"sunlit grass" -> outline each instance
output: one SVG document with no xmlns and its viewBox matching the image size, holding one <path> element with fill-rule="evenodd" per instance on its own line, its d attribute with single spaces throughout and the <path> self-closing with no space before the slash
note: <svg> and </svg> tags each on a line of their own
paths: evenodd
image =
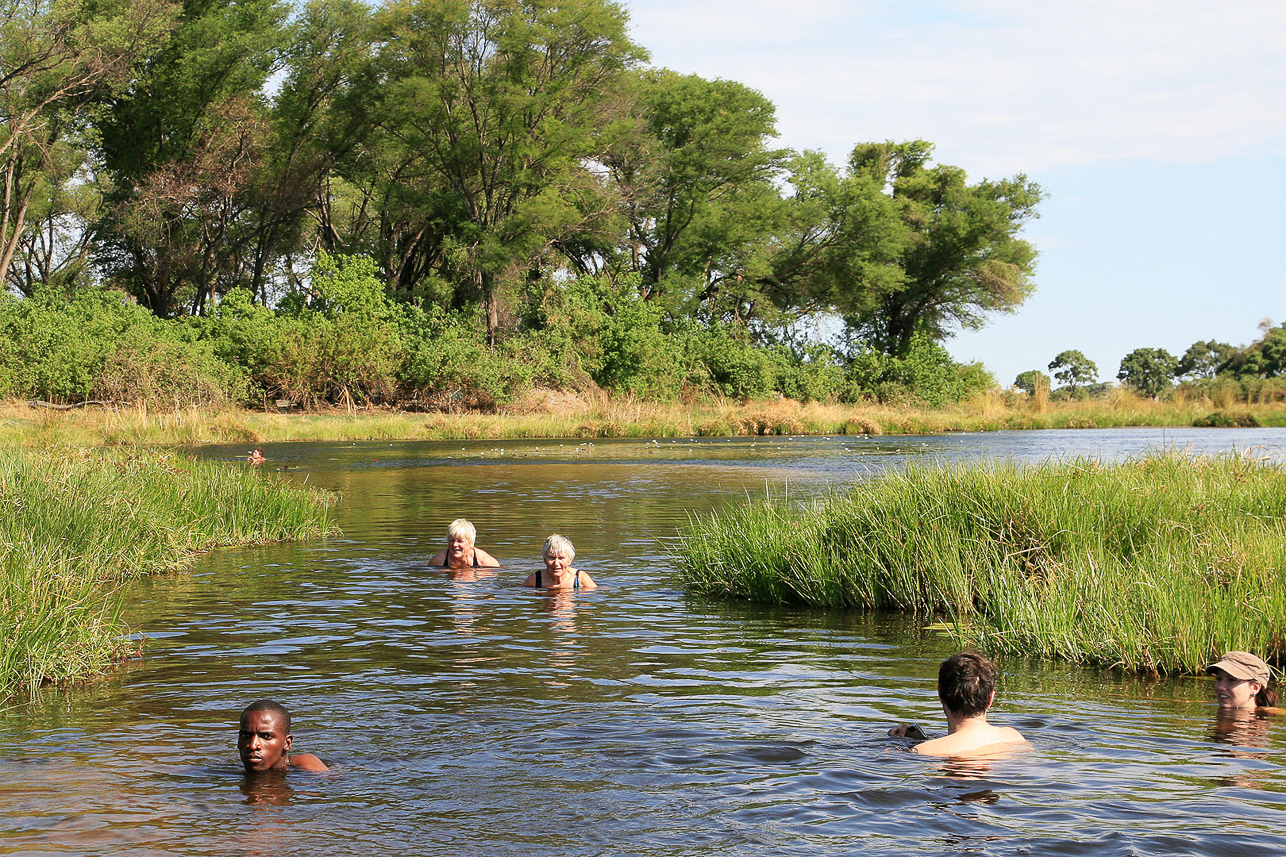
<svg viewBox="0 0 1286 857">
<path fill-rule="evenodd" d="M 331 530 L 328 495 L 282 483 L 269 475 L 219 463 L 194 461 L 175 454 L 133 450 L 88 450 L 56 447 L 38 451 L 15 448 L 0 449 L 0 672 L 0 696 L 48 681 L 61 681 L 93 675 L 129 651 L 119 617 L 118 583 L 143 574 L 179 568 L 200 552 L 216 547 L 316 536 Z"/>
<path fill-rule="evenodd" d="M 803 506 L 779 498 L 752 503 L 694 521 L 682 540 L 678 559 L 687 586 L 696 592 L 775 603 L 793 602 L 826 607 L 898 610 L 945 620 L 960 643 L 998 652 L 1125 667 L 1145 671 L 1198 671 L 1224 650 L 1244 648 L 1280 662 L 1286 658 L 1286 472 L 1278 465 L 1230 454 L 1207 459 L 1168 453 L 1105 468 L 1087 460 L 1030 467 L 996 463 L 979 467 L 915 466 Z"/>
<path fill-rule="evenodd" d="M 294 441 L 427 440 L 782 435 L 887 435 L 1057 428 L 1102 428 L 1136 426 L 1177 427 L 1209 424 L 1223 426 L 1286 426 L 1286 404 L 1225 405 L 1201 398 L 1152 401 L 1118 389 L 1105 398 L 1070 402 L 989 392 L 960 405 L 931 411 L 907 406 L 800 403 L 789 400 L 753 402 L 656 403 L 614 396 L 564 397 L 501 413 L 410 413 L 384 409 L 287 414 L 238 409 L 158 412 L 145 409 L 52 411 L 14 402 L 0 408 L 0 442 L 35 446 L 65 444 L 92 445 L 187 445 L 228 442 L 254 444 Z"/>
</svg>

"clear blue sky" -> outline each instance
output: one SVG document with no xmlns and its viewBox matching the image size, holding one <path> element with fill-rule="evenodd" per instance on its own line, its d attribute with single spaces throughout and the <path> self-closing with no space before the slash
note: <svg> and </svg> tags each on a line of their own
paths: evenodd
<svg viewBox="0 0 1286 857">
<path fill-rule="evenodd" d="M 1190 0 L 960 0 L 956 2 L 844 0 L 627 0 L 635 40 L 651 52 L 653 66 L 742 82 L 764 93 L 777 107 L 780 146 L 823 150 L 838 165 L 859 141 L 926 139 L 934 143 L 937 162 L 962 166 L 973 179 L 1026 173 L 1049 194 L 1025 235 L 1040 251 L 1036 293 L 1014 315 L 998 315 L 980 332 L 962 332 L 947 344 L 960 360 L 980 360 L 1006 385 L 1024 369 L 1044 368 L 1059 350 L 1078 348 L 1098 365 L 1101 380 L 1114 379 L 1122 357 L 1136 347 L 1162 347 L 1179 357 L 1196 340 L 1216 339 L 1240 346 L 1260 337 L 1259 321 L 1286 322 L 1286 282 L 1279 259 L 1286 233 L 1286 2 L 1251 0 L 1197 3 Z"/>
</svg>

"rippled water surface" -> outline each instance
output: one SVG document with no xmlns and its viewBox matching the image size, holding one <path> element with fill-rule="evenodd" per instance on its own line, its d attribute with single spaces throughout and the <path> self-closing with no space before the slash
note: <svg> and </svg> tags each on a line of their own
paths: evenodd
<svg viewBox="0 0 1286 857">
<path fill-rule="evenodd" d="M 688 598 L 679 588 L 666 547 L 688 515 L 771 490 L 803 495 L 860 480 L 914 457 L 1043 459 L 1071 453 L 1110 460 L 1160 445 L 1208 451 L 1235 446 L 1281 455 L 1286 431 L 1135 430 L 951 435 L 922 438 L 665 441 L 277 445 L 266 452 L 285 477 L 339 490 L 341 539 L 219 552 L 181 574 L 131 588 L 128 619 L 147 640 L 145 659 L 90 687 L 57 690 L 9 707 L 0 719 L 0 853 L 202 854 L 705 855 L 974 854 L 1221 854 L 1286 852 L 1282 721 L 1216 722 L 1208 681 L 1192 678 L 1147 682 L 1105 671 L 1008 660 L 992 720 L 1023 730 L 1034 749 L 1007 760 L 967 765 L 915 757 L 883 732 L 893 722 L 912 718 L 941 733 L 933 682 L 951 641 L 897 617 L 762 608 Z M 335 765 L 331 774 L 294 773 L 275 785 L 243 781 L 235 761 L 235 720 L 242 706 L 257 697 L 274 697 L 292 708 L 297 749 L 315 752 Z M 602 589 L 553 597 L 518 585 L 536 566 L 543 536 L 556 530 L 569 536 Z M 454 578 L 427 566 L 452 518 L 470 517 L 503 568 Z M 201 453 L 233 460 L 246 450 L 224 446 Z"/>
</svg>

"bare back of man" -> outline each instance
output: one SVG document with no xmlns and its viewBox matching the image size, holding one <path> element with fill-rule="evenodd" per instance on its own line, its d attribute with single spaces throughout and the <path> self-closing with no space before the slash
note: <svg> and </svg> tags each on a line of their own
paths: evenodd
<svg viewBox="0 0 1286 857">
<path fill-rule="evenodd" d="M 975 718 L 979 723 L 962 723 L 956 730 L 942 737 L 925 741 L 912 748 L 913 752 L 924 755 L 960 757 L 965 756 L 986 756 L 1005 755 L 1029 744 L 1017 730 L 1010 727 L 998 727 L 987 723 L 984 718 Z"/>
</svg>

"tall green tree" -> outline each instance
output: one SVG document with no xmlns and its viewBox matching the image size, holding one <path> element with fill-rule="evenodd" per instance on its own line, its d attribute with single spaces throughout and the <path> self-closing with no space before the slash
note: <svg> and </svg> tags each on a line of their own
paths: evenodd
<svg viewBox="0 0 1286 857">
<path fill-rule="evenodd" d="M 179 23 L 162 47 L 148 58 L 147 69 L 113 105 L 99 126 L 105 166 L 113 181 L 112 210 L 104 225 L 108 240 L 103 261 L 108 273 L 160 316 L 199 310 L 217 290 L 240 284 L 242 270 L 238 262 L 245 249 L 245 223 L 251 209 L 250 191 L 264 158 L 268 135 L 266 83 L 278 65 L 286 40 L 286 3 L 278 0 L 183 0 Z"/>
<path fill-rule="evenodd" d="M 856 307 L 844 313 L 849 324 L 865 339 L 890 353 L 904 353 L 917 331 L 940 341 L 949 336 L 954 326 L 977 330 L 991 312 L 1013 312 L 1031 292 L 1036 253 L 1032 245 L 1018 236 L 1026 223 L 1036 217 L 1043 191 L 1023 175 L 997 181 L 985 180 L 969 185 L 965 171 L 948 165 L 929 166 L 932 145 L 924 141 L 861 144 L 854 149 L 849 162 L 851 173 L 870 177 L 880 184 L 898 205 L 904 232 L 903 247 L 896 264 L 903 281 L 898 288 L 885 288 L 873 308 Z M 864 299 L 872 289 L 858 290 Z"/>
<path fill-rule="evenodd" d="M 1236 350 L 1220 368 L 1220 374 L 1228 373 L 1240 377 L 1251 377 L 1268 378 L 1286 375 L 1286 323 L 1274 327 L 1270 321 L 1266 320 L 1259 325 L 1264 334 L 1260 339 L 1246 347 Z"/>
<path fill-rule="evenodd" d="M 369 77 L 372 121 L 377 127 L 365 176 L 355 175 L 355 185 L 384 185 L 379 195 L 389 210 L 382 217 L 383 260 L 397 260 L 398 288 L 408 287 L 407 272 L 424 273 L 413 259 L 440 259 L 468 277 L 485 308 L 489 338 L 494 343 L 500 323 L 500 290 L 506 279 L 520 278 L 560 239 L 582 228 L 599 207 L 584 201 L 603 185 L 594 170 L 611 142 L 613 93 L 622 74 L 644 56 L 627 35 L 625 10 L 608 0 L 395 0 L 379 16 L 380 49 Z"/>
<path fill-rule="evenodd" d="M 248 188 L 250 210 L 247 225 L 247 250 L 244 260 L 249 289 L 265 303 L 269 302 L 270 281 L 284 277 L 286 286 L 296 286 L 308 277 L 296 268 L 296 257 L 307 267 L 320 246 L 333 249 L 344 244 L 332 216 L 336 170 L 341 162 L 366 141 L 363 111 L 353 109 L 352 81 L 370 61 L 373 13 L 361 0 L 311 0 L 290 25 L 288 45 L 283 54 L 285 77 L 271 104 L 265 150 Z"/>
<path fill-rule="evenodd" d="M 784 202 L 782 224 L 772 241 L 769 274 L 777 300 L 797 314 L 832 311 L 848 319 L 877 311 L 883 298 L 904 287 L 905 276 L 898 263 L 906 249 L 908 237 L 898 207 L 879 181 L 865 173 L 848 170 L 842 174 L 818 152 L 803 152 L 788 161 L 790 195 Z M 852 342 L 862 339 L 851 324 L 845 335 Z M 870 343 L 862 340 L 859 350 L 870 347 Z"/>
<path fill-rule="evenodd" d="M 0 3 L 0 182 L 3 186 L 0 202 L 0 283 L 7 283 L 15 255 L 25 240 L 29 254 L 38 252 L 43 240 L 55 240 L 56 235 L 43 229 L 34 235 L 27 227 L 29 217 L 35 213 L 41 227 L 56 228 L 61 216 L 73 213 L 65 198 L 85 161 L 84 134 L 93 107 L 129 83 L 137 65 L 163 37 L 173 21 L 171 5 L 163 0 L 27 0 L 15 2 Z M 44 257 L 28 255 L 17 283 L 22 291 L 31 291 L 33 279 L 49 273 L 41 270 L 57 253 L 51 247 Z"/>
<path fill-rule="evenodd" d="M 1049 363 L 1047 368 L 1053 373 L 1055 378 L 1073 391 L 1093 383 L 1097 380 L 1098 370 L 1096 364 L 1078 350 L 1066 350 L 1061 352 Z"/>
<path fill-rule="evenodd" d="M 763 253 L 775 228 L 781 205 L 774 181 L 780 173 L 786 153 L 769 145 L 775 134 L 775 107 L 760 93 L 734 81 L 707 79 L 658 69 L 639 76 L 635 97 L 640 124 L 636 138 L 608 158 L 627 223 L 626 249 L 628 266 L 639 274 L 642 296 L 668 305 L 675 314 L 687 314 L 704 305 L 718 315 L 742 322 L 755 297 L 755 285 L 764 275 Z"/>
<path fill-rule="evenodd" d="M 1143 395 L 1154 398 L 1171 387 L 1180 361 L 1164 349 L 1152 348 L 1138 348 L 1126 355 L 1121 362 L 1117 378 L 1125 384 Z"/>
<path fill-rule="evenodd" d="M 1195 379 L 1207 379 L 1215 377 L 1220 367 L 1230 359 L 1235 351 L 1234 347 L 1225 343 L 1210 340 L 1196 342 L 1188 348 L 1178 362 L 1177 374 Z"/>
</svg>

